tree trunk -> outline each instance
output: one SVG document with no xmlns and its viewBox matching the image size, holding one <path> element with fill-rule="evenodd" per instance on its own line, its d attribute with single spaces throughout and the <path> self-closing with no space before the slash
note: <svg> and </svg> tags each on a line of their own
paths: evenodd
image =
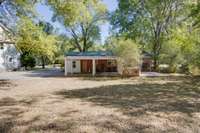
<svg viewBox="0 0 200 133">
<path fill-rule="evenodd" d="M 155 72 L 158 71 L 159 67 L 159 57 L 160 49 L 157 47 L 160 45 L 159 42 L 155 42 L 153 49 L 153 56 L 154 64 L 153 69 Z"/>
<path fill-rule="evenodd" d="M 155 72 L 158 71 L 159 66 L 158 62 L 158 58 L 156 57 L 154 57 L 154 65 L 153 69 Z"/>
<path fill-rule="evenodd" d="M 86 50 L 87 44 L 87 40 L 84 36 L 83 48 L 83 52 L 87 51 Z"/>
<path fill-rule="evenodd" d="M 42 61 L 41 59 L 42 63 L 42 68 L 45 69 L 45 58 L 46 57 L 42 56 Z"/>
</svg>

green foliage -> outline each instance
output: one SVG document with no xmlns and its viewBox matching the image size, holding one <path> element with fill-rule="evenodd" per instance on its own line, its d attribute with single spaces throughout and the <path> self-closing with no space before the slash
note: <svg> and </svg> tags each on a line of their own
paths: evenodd
<svg viewBox="0 0 200 133">
<path fill-rule="evenodd" d="M 57 38 L 57 44 L 56 42 L 57 48 L 56 57 L 64 56 L 66 52 L 68 52 L 74 50 L 75 50 L 73 43 L 72 45 L 72 40 L 65 35 L 59 35 Z"/>
<path fill-rule="evenodd" d="M 199 37 L 200 33 L 200 29 L 195 29 L 193 28 L 189 25 L 185 24 L 175 30 L 174 29 L 172 41 L 177 45 L 180 47 L 180 52 L 184 57 L 184 62 L 182 62 L 182 64 L 193 65 L 200 67 L 200 60 L 199 62 L 200 56 L 200 41 Z"/>
<path fill-rule="evenodd" d="M 159 62 L 160 53 L 164 42 L 169 33 L 168 31 L 173 27 L 176 26 L 177 18 L 182 16 L 181 12 L 183 12 L 184 6 L 184 0 L 163 0 L 165 1 L 157 0 L 147 0 L 149 1 L 133 0 L 129 1 L 119 0 L 119 7 L 115 12 L 113 15 L 112 19 L 112 23 L 119 33 L 119 34 L 128 38 L 133 38 L 133 39 L 141 44 L 152 45 L 147 47 L 151 48 L 154 60 L 154 67 L 155 71 L 158 68 Z"/>
<path fill-rule="evenodd" d="M 175 40 L 171 39 L 170 40 L 165 42 L 163 45 L 162 50 L 161 48 L 160 60 L 160 64 L 167 64 L 169 65 L 169 69 L 168 67 L 167 72 L 177 72 L 180 65 L 181 64 L 183 64 L 184 60 L 184 56 L 182 50 L 182 46 L 174 41 Z"/>
<path fill-rule="evenodd" d="M 191 12 L 190 16 L 192 17 L 193 21 L 193 26 L 199 28 L 200 28 L 200 2 L 199 1 L 197 2 L 193 2 L 191 6 Z"/>
<path fill-rule="evenodd" d="M 23 17 L 18 25 L 18 35 L 16 38 L 17 46 L 22 52 L 23 53 L 30 53 L 30 54 L 40 58 L 41 57 L 45 58 L 49 60 L 52 60 L 57 49 L 56 45 L 56 36 L 52 35 L 48 35 L 43 31 L 43 27 L 38 26 L 32 22 L 29 18 L 24 18 Z"/>
<path fill-rule="evenodd" d="M 47 0 L 49 5 L 51 6 L 54 11 L 54 17 L 58 19 L 62 19 L 65 25 L 68 26 L 72 26 L 72 27 L 80 23 L 86 23 L 90 22 L 94 20 L 94 15 L 98 15 L 100 16 L 105 14 L 106 10 L 105 6 L 101 1 L 97 0 L 69 0 L 65 1 L 61 0 Z M 95 19 L 97 19 L 96 17 Z"/>
<path fill-rule="evenodd" d="M 21 59 L 20 57 L 21 64 L 24 68 L 25 66 L 25 69 L 31 68 L 35 67 L 36 63 L 36 61 L 33 55 L 32 55 L 25 53 L 26 54 L 22 54 Z"/>
<path fill-rule="evenodd" d="M 129 40 L 125 40 L 122 38 L 118 39 L 113 39 L 110 44 L 106 44 L 108 45 L 107 49 L 110 50 L 112 50 L 117 57 L 119 57 L 118 62 L 121 62 L 117 64 L 120 64 L 119 68 L 123 69 L 122 70 L 129 67 L 139 67 L 140 61 L 140 51 L 137 44 L 135 43 L 133 42 L 135 41 Z"/>
<path fill-rule="evenodd" d="M 63 68 L 64 68 L 65 63 L 64 59 L 65 60 L 64 56 L 60 56 L 56 58 L 54 64 L 60 64 L 62 69 Z"/>
</svg>

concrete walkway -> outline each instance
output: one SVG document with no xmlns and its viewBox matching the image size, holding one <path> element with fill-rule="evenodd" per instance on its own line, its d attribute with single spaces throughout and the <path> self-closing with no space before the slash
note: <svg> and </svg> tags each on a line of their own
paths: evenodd
<svg viewBox="0 0 200 133">
<path fill-rule="evenodd" d="M 141 77 L 160 77 L 173 76 L 184 76 L 184 74 L 174 73 L 165 73 L 151 72 L 142 72 L 141 75 Z"/>
</svg>

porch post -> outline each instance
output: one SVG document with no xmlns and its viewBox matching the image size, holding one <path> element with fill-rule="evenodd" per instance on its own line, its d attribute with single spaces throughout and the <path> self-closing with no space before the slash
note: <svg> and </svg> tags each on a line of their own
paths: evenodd
<svg viewBox="0 0 200 133">
<path fill-rule="evenodd" d="M 93 67 L 92 74 L 94 77 L 96 73 L 96 66 L 95 59 L 93 59 L 92 62 Z"/>
<path fill-rule="evenodd" d="M 68 72 L 67 71 L 68 63 L 67 62 L 67 58 L 65 56 L 65 76 L 67 76 Z"/>
<path fill-rule="evenodd" d="M 73 64 L 73 60 L 71 58 L 70 63 L 70 67 L 71 75 L 73 75 L 73 70 L 72 66 Z"/>
</svg>

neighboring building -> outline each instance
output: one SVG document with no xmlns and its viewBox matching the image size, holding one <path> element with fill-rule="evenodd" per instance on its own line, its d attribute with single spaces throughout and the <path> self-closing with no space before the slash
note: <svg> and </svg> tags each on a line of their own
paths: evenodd
<svg viewBox="0 0 200 133">
<path fill-rule="evenodd" d="M 119 71 L 117 61 L 117 57 L 112 54 L 114 53 L 107 51 L 100 51 L 96 52 L 93 51 L 89 52 L 71 52 L 66 54 L 65 57 L 65 76 L 77 74 L 90 74 L 94 76 L 97 75 L 119 75 Z M 136 71 L 132 71 L 131 69 L 131 76 L 138 76 L 139 74 L 139 69 L 138 67 Z"/>
<path fill-rule="evenodd" d="M 19 69 L 20 67 L 20 53 L 17 49 L 14 42 L 12 42 L 9 38 L 7 34 L 9 30 L 4 27 L 1 24 L 0 26 L 0 71 L 13 70 Z"/>
<path fill-rule="evenodd" d="M 142 62 L 141 71 L 146 72 L 151 72 L 153 69 L 153 61 L 152 57 L 153 57 L 150 53 L 143 51 L 142 54 Z"/>
</svg>

